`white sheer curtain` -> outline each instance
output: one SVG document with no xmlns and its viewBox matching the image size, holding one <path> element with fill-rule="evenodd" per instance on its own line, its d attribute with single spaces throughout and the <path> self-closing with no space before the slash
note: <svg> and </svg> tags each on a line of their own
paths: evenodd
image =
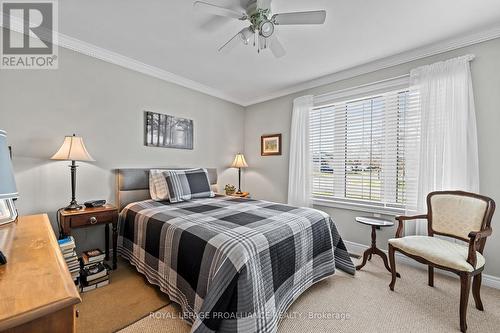
<svg viewBox="0 0 500 333">
<path fill-rule="evenodd" d="M 289 172 L 288 199 L 288 204 L 303 207 L 312 207 L 311 192 L 312 187 L 311 160 L 310 155 L 309 120 L 310 112 L 313 106 L 313 95 L 307 95 L 295 99 L 293 103 L 293 110 L 291 126 L 290 145 Z"/>
<path fill-rule="evenodd" d="M 417 106 L 420 112 L 420 142 L 407 143 L 406 165 L 408 182 L 408 208 L 419 213 L 426 211 L 426 197 L 429 192 L 437 190 L 462 190 L 474 192 L 479 192 L 479 174 L 477 133 L 470 64 L 474 56 L 469 55 L 413 69 L 410 74 L 410 91 L 419 95 Z M 420 220 L 416 225 L 415 234 L 427 234 L 427 224 Z"/>
</svg>

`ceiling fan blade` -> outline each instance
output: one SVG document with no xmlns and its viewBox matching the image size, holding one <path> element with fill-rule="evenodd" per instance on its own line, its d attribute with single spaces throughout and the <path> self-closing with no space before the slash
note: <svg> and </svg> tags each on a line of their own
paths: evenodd
<svg viewBox="0 0 500 333">
<path fill-rule="evenodd" d="M 247 45 L 249 42 L 254 33 L 249 27 L 243 29 L 234 36 L 227 42 L 218 49 L 218 51 L 225 54 L 228 53 L 235 48 L 238 44 L 243 44 Z"/>
<path fill-rule="evenodd" d="M 265 10 L 269 9 L 270 11 L 271 7 L 271 0 L 257 0 L 257 8 Z"/>
<path fill-rule="evenodd" d="M 283 57 L 286 53 L 286 52 L 283 46 L 279 40 L 276 35 L 272 35 L 268 40 L 269 48 L 276 58 L 280 58 Z"/>
<path fill-rule="evenodd" d="M 204 11 L 211 14 L 221 16 L 233 18 L 241 20 L 245 20 L 248 18 L 247 17 L 246 13 L 222 7 L 209 3 L 201 1 L 195 1 L 193 5 L 196 8 Z"/>
<path fill-rule="evenodd" d="M 321 10 L 319 11 L 298 12 L 277 14 L 273 15 L 272 20 L 276 25 L 288 25 L 311 24 L 324 24 L 326 17 L 326 11 Z"/>
</svg>

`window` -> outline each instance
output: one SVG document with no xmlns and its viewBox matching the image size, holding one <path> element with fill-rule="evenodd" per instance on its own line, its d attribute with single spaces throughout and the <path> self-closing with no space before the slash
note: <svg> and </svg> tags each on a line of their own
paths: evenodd
<svg viewBox="0 0 500 333">
<path fill-rule="evenodd" d="M 396 211 L 404 209 L 406 200 L 405 145 L 408 140 L 415 139 L 418 117 L 414 107 L 417 96 L 406 88 L 369 96 L 338 102 L 314 108 L 310 115 L 310 145 L 313 168 L 313 200 L 318 204 L 330 202 L 370 207 L 377 207 L 385 211 Z"/>
</svg>

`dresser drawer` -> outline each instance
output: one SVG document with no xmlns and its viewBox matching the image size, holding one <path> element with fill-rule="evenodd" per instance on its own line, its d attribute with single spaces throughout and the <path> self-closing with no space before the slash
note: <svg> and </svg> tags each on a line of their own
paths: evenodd
<svg viewBox="0 0 500 333">
<path fill-rule="evenodd" d="M 75 216 L 70 218 L 70 228 L 76 228 L 85 226 L 98 224 L 105 223 L 109 223 L 113 222 L 113 218 L 115 214 L 112 212 L 103 212 L 96 214 L 86 214 Z"/>
</svg>

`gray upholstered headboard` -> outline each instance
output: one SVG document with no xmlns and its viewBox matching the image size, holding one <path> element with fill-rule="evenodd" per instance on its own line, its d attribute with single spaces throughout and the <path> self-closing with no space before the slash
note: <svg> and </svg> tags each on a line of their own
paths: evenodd
<svg viewBox="0 0 500 333">
<path fill-rule="evenodd" d="M 115 169 L 116 177 L 116 185 L 117 189 L 116 194 L 116 203 L 120 211 L 123 208 L 130 203 L 138 201 L 146 200 L 151 198 L 149 190 L 149 170 L 155 168 L 128 168 L 124 169 Z M 217 168 L 207 168 L 211 186 L 217 184 Z M 156 168 L 159 169 L 182 170 L 187 168 Z"/>
</svg>

